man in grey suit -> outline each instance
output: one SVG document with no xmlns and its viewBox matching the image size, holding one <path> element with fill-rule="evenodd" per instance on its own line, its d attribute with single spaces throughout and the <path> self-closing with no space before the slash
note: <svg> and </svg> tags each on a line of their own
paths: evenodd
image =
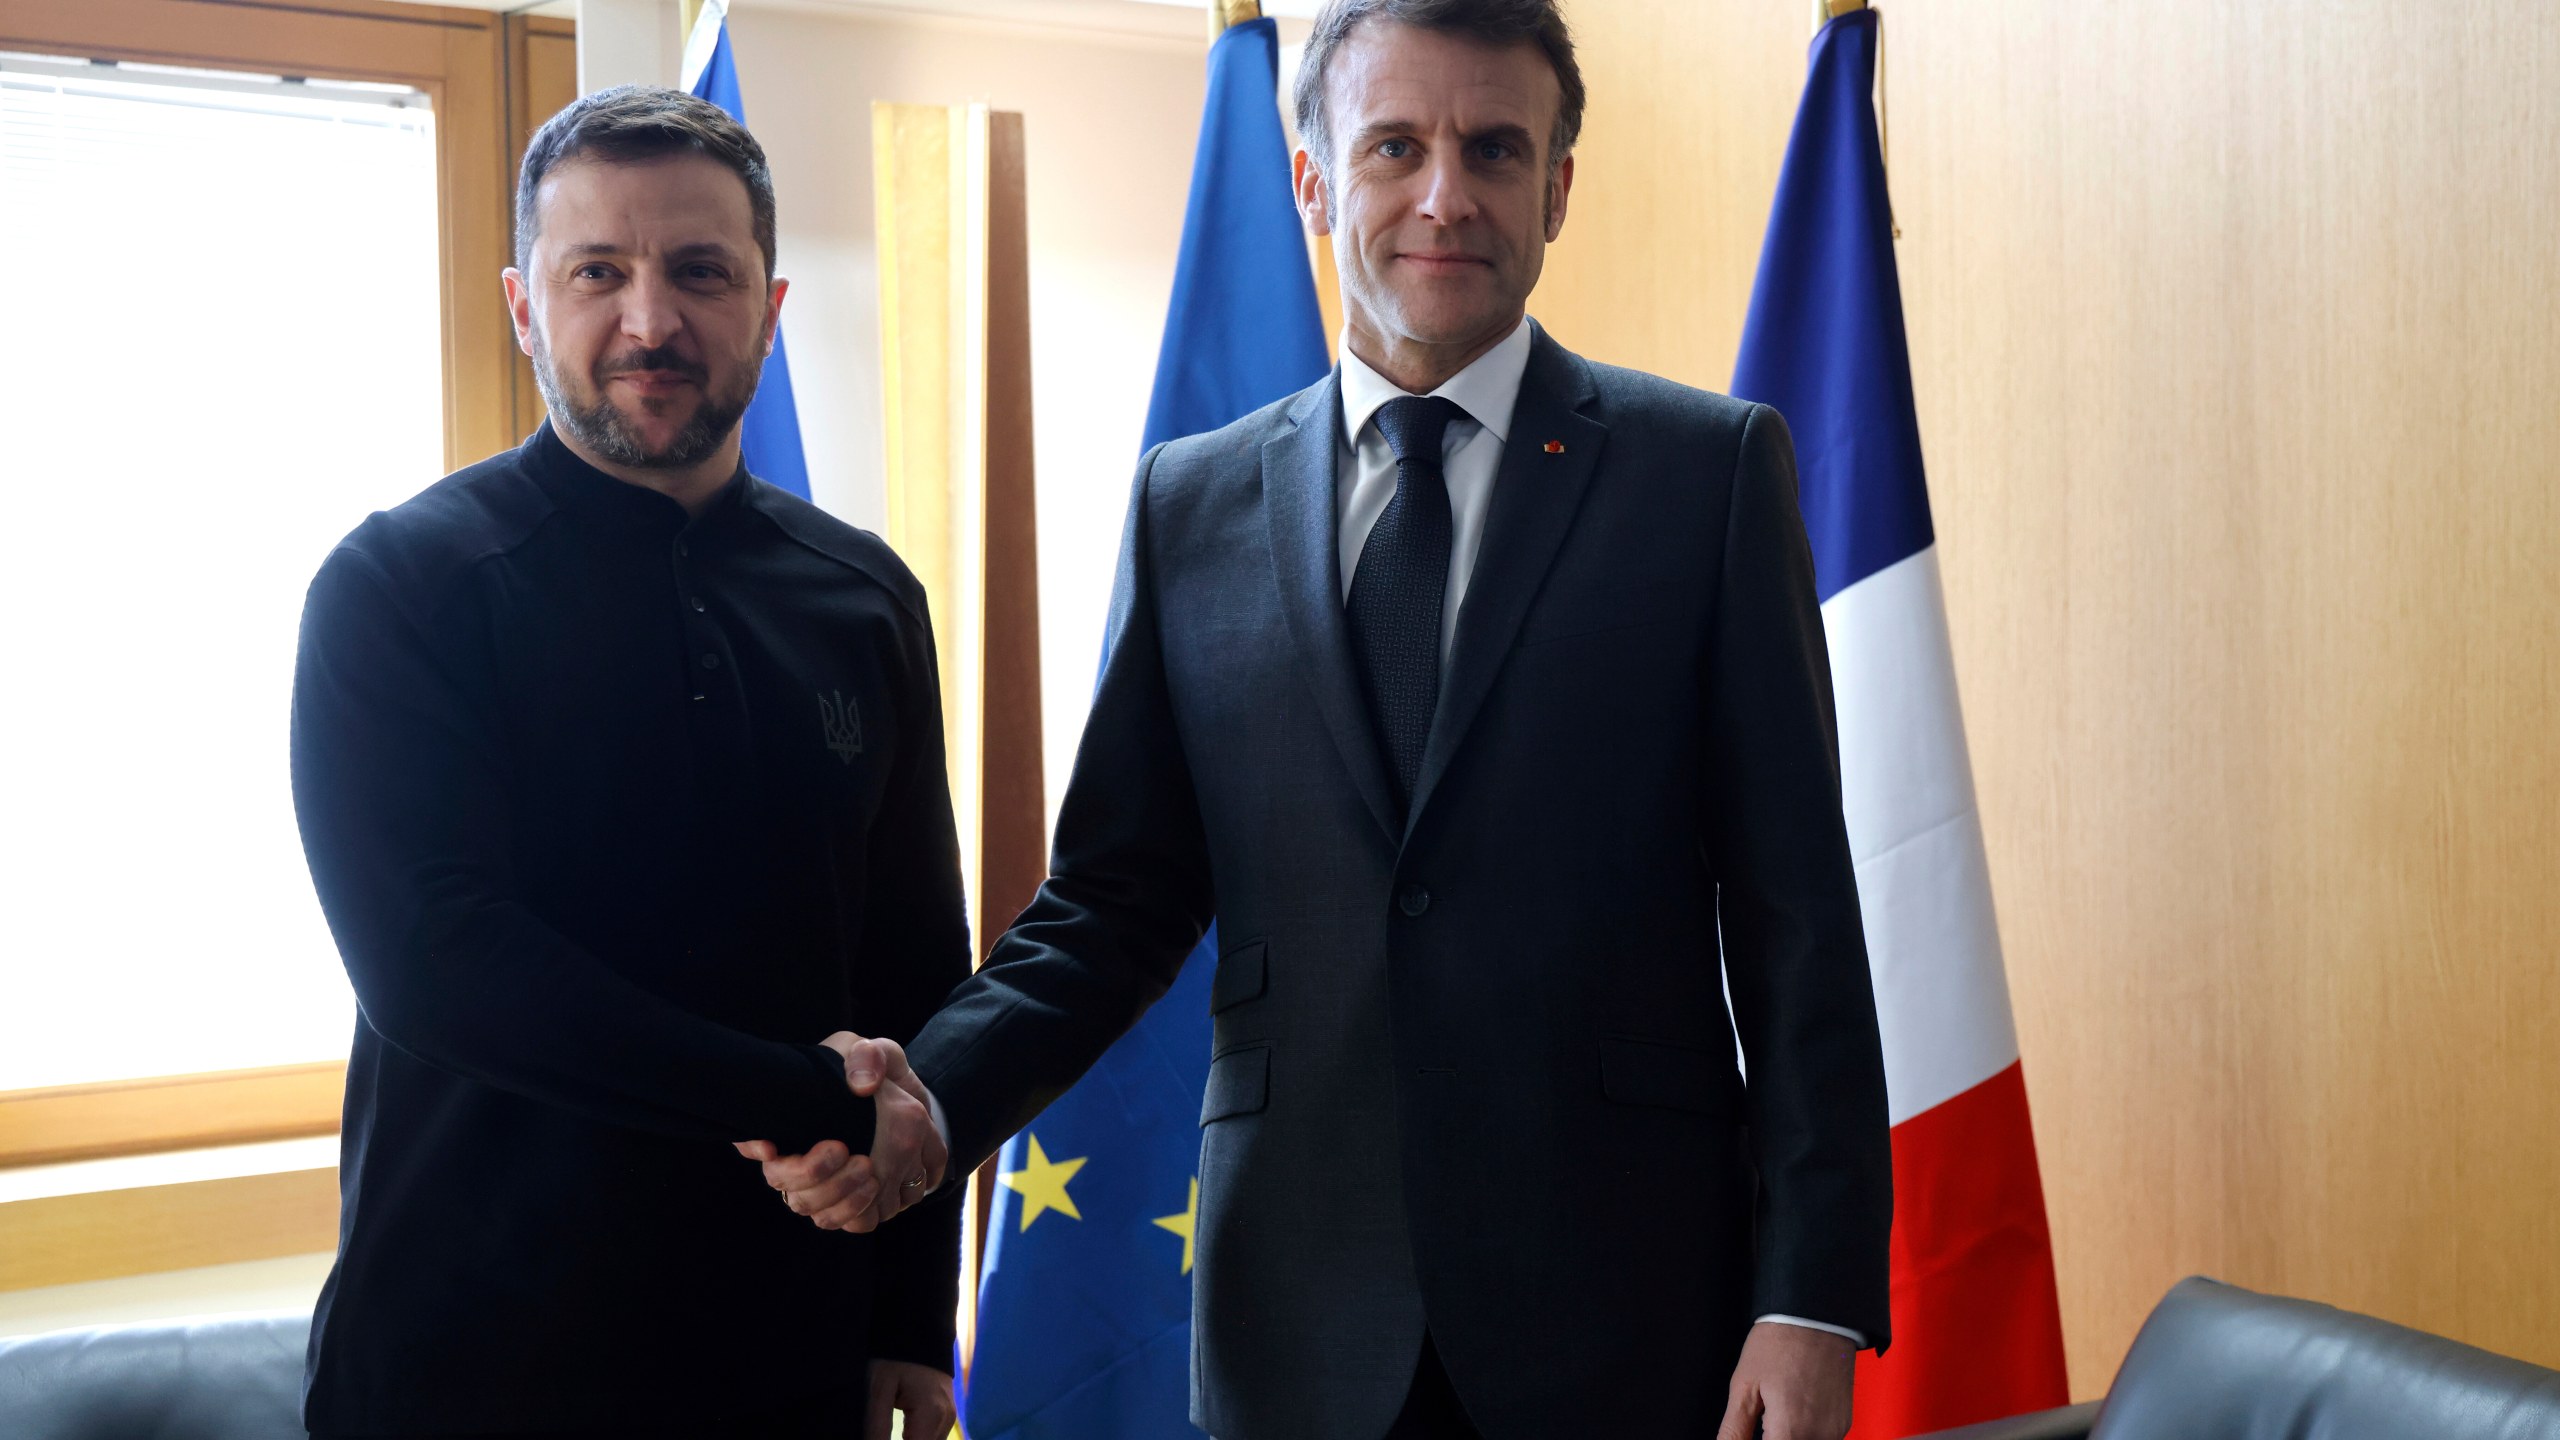
<svg viewBox="0 0 2560 1440">
<path fill-rule="evenodd" d="M 1316 23 L 1298 79 L 1297 197 L 1310 226 L 1334 237 L 1344 315 L 1341 369 L 1301 395 L 1145 456 L 1129 504 L 1103 673 L 1058 826 L 1051 879 L 906 1054 L 878 1041 L 858 1061 L 931 1105 L 964 1174 L 1076 1079 L 1163 991 L 1214 913 L 1226 938 L 1212 989 L 1214 1053 L 1202 1114 L 1192 1418 L 1220 1440 L 1592 1434 L 1836 1440 L 1847 1429 L 1854 1349 L 1886 1344 L 1890 1163 L 1883 1071 L 1838 789 L 1828 668 L 1786 429 L 1774 411 L 1575 357 L 1525 317 L 1525 303 L 1566 214 L 1584 92 L 1554 0 L 1333 0 Z M 887 1139 L 862 1158 L 834 1145 L 766 1166 L 795 1209 L 849 1229 L 879 1224 L 942 1182 Z"/>
</svg>

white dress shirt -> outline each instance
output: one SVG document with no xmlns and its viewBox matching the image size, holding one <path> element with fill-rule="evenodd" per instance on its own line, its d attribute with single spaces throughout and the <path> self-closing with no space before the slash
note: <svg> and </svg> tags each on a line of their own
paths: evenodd
<svg viewBox="0 0 2560 1440">
<path fill-rule="evenodd" d="M 1526 317 L 1506 338 L 1429 394 L 1453 401 L 1465 415 L 1450 422 L 1442 439 L 1442 465 L 1451 511 L 1452 541 L 1441 628 L 1441 664 L 1445 676 L 1465 595 L 1482 541 L 1496 480 L 1531 348 L 1532 330 Z M 1345 347 L 1341 355 L 1341 442 L 1337 447 L 1336 514 L 1341 580 L 1345 602 L 1366 539 L 1395 493 L 1398 460 L 1372 419 L 1387 402 L 1409 395 Z M 1864 1349 L 1864 1338 L 1855 1330 L 1792 1316 L 1771 1314 L 1757 1318 L 1828 1332 Z M 947 1146 L 950 1135 L 937 1098 L 927 1097 L 934 1125 Z"/>
<path fill-rule="evenodd" d="M 1531 346 L 1532 331 L 1526 318 L 1506 338 L 1429 394 L 1455 402 L 1465 417 L 1451 420 L 1442 439 L 1442 465 L 1452 519 L 1450 566 L 1444 598 L 1440 653 L 1444 675 L 1451 655 L 1461 607 L 1482 539 L 1491 498 Z M 1341 357 L 1342 443 L 1338 444 L 1336 506 L 1341 581 L 1346 602 L 1365 540 L 1396 492 L 1398 459 L 1372 420 L 1381 406 L 1407 394 L 1345 347 Z"/>
</svg>

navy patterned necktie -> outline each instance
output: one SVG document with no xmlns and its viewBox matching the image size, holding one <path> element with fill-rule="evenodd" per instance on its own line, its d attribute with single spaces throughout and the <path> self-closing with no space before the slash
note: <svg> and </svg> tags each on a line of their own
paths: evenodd
<svg viewBox="0 0 2560 1440">
<path fill-rule="evenodd" d="M 1447 398 L 1408 396 L 1390 401 L 1376 412 L 1375 423 L 1398 461 L 1396 492 L 1366 539 L 1358 558 L 1346 606 L 1350 635 L 1370 711 L 1392 761 L 1402 805 L 1410 806 L 1437 700 L 1443 608 L 1452 546 L 1452 519 L 1441 459 L 1446 426 L 1466 412 Z"/>
</svg>

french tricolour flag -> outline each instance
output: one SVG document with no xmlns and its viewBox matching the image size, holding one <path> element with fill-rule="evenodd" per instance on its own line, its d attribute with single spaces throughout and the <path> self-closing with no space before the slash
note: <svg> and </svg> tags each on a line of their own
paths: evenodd
<svg viewBox="0 0 2560 1440">
<path fill-rule="evenodd" d="M 1854 1440 L 1882 1440 L 2067 1403 L 2067 1385 L 2047 1223 L 1954 674 L 1914 408 L 1885 179 L 1872 96 L 1879 16 L 1862 8 L 1830 21 L 1817 36 L 1761 259 L 1732 389 L 1778 409 L 1792 428 L 1835 685 L 1844 801 L 1880 1018 L 1892 1116 L 1896 1214 L 1891 1246 L 1894 1343 L 1887 1356 L 1861 1355 Z"/>
</svg>

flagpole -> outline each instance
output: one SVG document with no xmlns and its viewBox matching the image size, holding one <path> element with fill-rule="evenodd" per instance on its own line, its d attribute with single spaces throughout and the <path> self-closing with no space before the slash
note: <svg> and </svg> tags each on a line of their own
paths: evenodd
<svg viewBox="0 0 2560 1440">
<path fill-rule="evenodd" d="M 1812 0 L 1812 28 L 1817 33 L 1832 19 L 1853 11 L 1867 8 L 1867 0 Z"/>
<path fill-rule="evenodd" d="M 1207 11 L 1210 38 L 1213 43 L 1233 27 L 1262 17 L 1261 0 L 1209 0 Z"/>
<path fill-rule="evenodd" d="M 1878 28 L 1874 98 L 1881 156 L 1889 173 L 1889 129 L 1886 122 L 1885 87 L 1882 34 Z M 1870 8 L 1868 0 L 1812 0 L 1812 29 L 1817 37 L 1827 23 L 1843 15 Z M 1896 241 L 1903 237 L 1897 217 L 1891 220 L 1891 235 Z"/>
</svg>

